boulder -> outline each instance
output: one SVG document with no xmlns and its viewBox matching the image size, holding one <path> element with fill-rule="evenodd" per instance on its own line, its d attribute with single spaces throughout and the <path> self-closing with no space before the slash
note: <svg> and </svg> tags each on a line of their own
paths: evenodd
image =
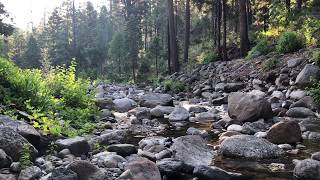
<svg viewBox="0 0 320 180">
<path fill-rule="evenodd" d="M 193 172 L 194 167 L 183 162 L 183 161 L 172 158 L 166 158 L 159 161 L 157 161 L 156 165 L 157 165 L 161 173 L 166 175 L 171 176 L 177 175 L 185 173 L 186 174 L 192 174 Z"/>
<path fill-rule="evenodd" d="M 260 138 L 250 135 L 237 135 L 227 138 L 221 143 L 219 153 L 226 157 L 237 157 L 249 159 L 265 159 L 278 158 L 284 155 L 284 151 L 276 145 L 275 145 L 264 139 Z"/>
<path fill-rule="evenodd" d="M 311 159 L 315 160 L 320 161 L 320 152 L 316 152 L 312 154 Z"/>
<path fill-rule="evenodd" d="M 77 175 L 76 173 L 69 169 L 63 168 L 58 168 L 53 170 L 51 175 L 49 179 L 50 180 L 77 180 L 78 178 L 77 179 Z"/>
<path fill-rule="evenodd" d="M 276 123 L 272 126 L 267 133 L 267 140 L 275 144 L 294 144 L 301 141 L 302 137 L 301 131 L 298 122 L 297 122 L 293 120 L 287 120 Z"/>
<path fill-rule="evenodd" d="M 80 160 L 82 161 L 75 161 L 68 165 L 67 168 L 67 169 L 72 171 L 76 173 L 78 178 L 78 180 L 101 180 L 105 178 L 105 175 L 103 171 L 94 165 L 87 161 L 86 161 Z"/>
<path fill-rule="evenodd" d="M 316 65 L 311 64 L 307 64 L 303 69 L 298 75 L 295 82 L 298 86 L 303 87 L 307 86 L 308 85 L 314 80 L 319 80 L 320 74 L 320 68 Z"/>
<path fill-rule="evenodd" d="M 174 121 L 172 122 L 181 121 L 187 121 L 189 118 L 189 113 L 185 108 L 181 107 L 176 107 L 172 113 L 170 113 L 169 117 L 169 121 Z"/>
<path fill-rule="evenodd" d="M 229 93 L 231 92 L 235 92 L 240 90 L 244 88 L 245 86 L 245 84 L 243 83 L 218 83 L 215 87 L 215 91 L 221 91 Z"/>
<path fill-rule="evenodd" d="M 273 114 L 270 103 L 266 101 L 263 97 L 250 94 L 246 93 L 236 92 L 230 94 L 228 100 L 228 113 L 230 117 L 231 118 L 243 122 L 248 121 L 250 122 L 258 120 L 259 118 L 263 118 L 267 119 L 273 117 Z"/>
<path fill-rule="evenodd" d="M 124 143 L 126 142 L 128 138 L 129 132 L 128 130 L 122 130 L 118 129 L 120 130 L 108 130 L 102 133 L 100 136 L 94 137 L 89 140 L 89 145 L 90 143 L 91 148 L 94 148 L 95 144 L 107 145 L 114 144 L 119 144 Z"/>
<path fill-rule="evenodd" d="M 124 157 L 128 156 L 132 154 L 136 154 L 138 152 L 136 147 L 134 145 L 130 144 L 112 144 L 114 145 L 110 145 L 107 147 L 107 151 L 111 152 L 115 152 L 119 155 L 123 157 Z"/>
<path fill-rule="evenodd" d="M 206 130 L 202 130 L 192 127 L 191 127 L 187 129 L 186 134 L 189 135 L 200 135 L 202 137 L 207 137 L 209 135 L 207 131 Z"/>
<path fill-rule="evenodd" d="M 127 162 L 127 160 L 123 158 L 124 157 L 118 155 L 113 152 L 100 152 L 102 153 L 95 154 L 93 157 L 92 162 L 98 165 L 99 167 L 104 168 L 117 168 L 121 166 L 118 166 L 125 162 Z"/>
<path fill-rule="evenodd" d="M 28 142 L 29 142 L 36 147 L 38 147 L 40 142 L 40 135 L 34 127 L 22 121 L 14 120 L 7 116 L 0 115 L 0 127 L 8 127 L 12 129 L 28 140 Z"/>
<path fill-rule="evenodd" d="M 200 165 L 202 166 L 197 166 L 195 167 L 193 172 L 194 176 L 195 176 L 199 179 L 204 180 L 215 180 L 213 179 L 222 180 L 230 180 L 234 177 L 231 174 L 224 170 L 220 168 L 213 166 L 206 166 Z"/>
<path fill-rule="evenodd" d="M 297 91 L 292 91 L 289 96 L 290 98 L 295 100 L 299 100 L 306 96 L 307 93 L 305 91 L 301 90 L 295 90 Z"/>
<path fill-rule="evenodd" d="M 144 158 L 139 158 L 141 159 L 136 159 L 130 162 L 125 166 L 125 170 L 129 171 L 130 177 L 131 180 L 161 180 L 161 175 L 159 170 L 155 163 L 149 160 Z"/>
<path fill-rule="evenodd" d="M 117 99 L 113 100 L 114 105 L 114 109 L 117 111 L 122 113 L 127 112 L 136 106 L 136 102 L 134 100 L 127 98 L 123 98 L 121 99 Z"/>
<path fill-rule="evenodd" d="M 213 153 L 212 149 L 208 147 L 206 142 L 205 141 L 201 136 L 195 135 L 188 135 L 186 136 L 182 136 L 175 139 L 173 144 L 171 147 L 174 153 L 174 158 L 181 160 L 185 163 L 191 165 L 195 166 L 196 165 L 210 165 L 213 159 Z"/>
<path fill-rule="evenodd" d="M 303 107 L 293 107 L 295 108 L 290 108 L 286 113 L 287 116 L 295 118 L 304 118 L 311 117 L 315 116 L 315 113 L 311 110 L 307 108 Z"/>
<path fill-rule="evenodd" d="M 164 117 L 164 115 L 168 115 L 173 112 L 174 108 L 175 107 L 169 106 L 161 106 L 159 105 L 157 106 L 150 111 L 152 117 Z"/>
<path fill-rule="evenodd" d="M 1 148 L 0 150 L 0 169 L 7 167 L 10 167 L 10 165 L 12 161 L 10 157 L 8 156 L 7 155 Z"/>
<path fill-rule="evenodd" d="M 155 107 L 158 105 L 167 106 L 172 106 L 173 104 L 173 100 L 172 96 L 168 94 L 154 93 L 149 93 L 142 96 L 141 95 L 141 100 L 140 105 L 144 107 L 154 108 Z"/>
<path fill-rule="evenodd" d="M 34 159 L 38 153 L 38 152 L 33 145 L 29 143 L 26 139 L 15 131 L 10 128 L 6 127 L 0 127 L 0 149 L 4 150 L 5 151 L 7 155 L 11 157 L 13 161 L 18 161 L 21 155 L 21 152 L 24 146 L 26 145 L 30 147 L 31 155 Z"/>
<path fill-rule="evenodd" d="M 252 122 L 247 122 L 242 125 L 242 130 L 241 132 L 245 134 L 250 134 L 250 135 L 254 134 L 258 132 L 263 132 L 267 130 L 268 129 L 268 125 L 266 123 L 265 124 L 263 120 L 258 120 L 260 121 Z"/>
<path fill-rule="evenodd" d="M 320 180 L 320 161 L 318 161 L 310 159 L 304 159 L 306 160 L 298 161 L 296 164 L 293 173 L 294 177 L 298 179 L 299 180 Z"/>
<path fill-rule="evenodd" d="M 113 105 L 113 101 L 112 98 L 96 98 L 95 101 L 96 106 L 100 108 L 101 109 L 111 109 Z"/>
<path fill-rule="evenodd" d="M 295 58 L 288 60 L 287 65 L 289 68 L 293 68 L 301 64 L 304 60 L 303 58 Z"/>
<path fill-rule="evenodd" d="M 303 107 L 308 108 L 314 111 L 318 110 L 318 106 L 314 101 L 314 99 L 310 96 L 306 96 L 302 98 L 296 102 L 292 103 L 290 106 L 290 108 L 299 107 Z"/>
<path fill-rule="evenodd" d="M 138 107 L 136 108 L 135 108 L 129 111 L 128 113 L 129 117 L 131 115 L 137 116 L 135 117 L 139 120 L 146 119 L 151 119 L 150 109 L 145 107 Z"/>
<path fill-rule="evenodd" d="M 20 180 L 30 180 L 39 179 L 41 177 L 42 173 L 40 168 L 36 166 L 30 166 L 32 167 L 28 167 L 20 172 L 19 179 Z"/>
<path fill-rule="evenodd" d="M 88 141 L 83 137 L 74 137 L 76 138 L 62 139 L 56 141 L 56 145 L 62 150 L 63 149 L 69 149 L 73 155 L 78 156 L 87 154 L 90 150 L 90 147 Z"/>
<path fill-rule="evenodd" d="M 219 119 L 220 117 L 217 115 L 211 112 L 203 112 L 198 114 L 197 114 L 195 118 L 196 121 L 201 122 L 206 122 L 215 121 Z"/>
</svg>

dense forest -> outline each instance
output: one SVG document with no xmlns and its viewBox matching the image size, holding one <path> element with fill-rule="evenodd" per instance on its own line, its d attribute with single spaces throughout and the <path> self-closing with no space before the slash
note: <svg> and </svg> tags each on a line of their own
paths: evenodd
<svg viewBox="0 0 320 180">
<path fill-rule="evenodd" d="M 319 4 L 317 0 L 311 1 L 299 0 L 295 1 L 289 0 L 284 1 L 276 0 L 250 1 L 232 0 L 228 1 L 204 0 L 178 0 L 162 2 L 150 0 L 146 1 L 135 1 L 131 0 L 119 1 L 107 1 L 105 5 L 96 10 L 92 3 L 88 2 L 85 6 L 75 7 L 74 1 L 65 1 L 50 14 L 44 14 L 43 22 L 38 26 L 32 27 L 32 32 L 15 29 L 9 37 L 3 36 L 1 42 L 1 54 L 11 59 L 22 68 L 47 68 L 52 65 L 70 65 L 72 61 L 76 62 L 82 75 L 95 79 L 99 77 L 114 81 L 153 80 L 158 76 L 172 73 L 183 69 L 188 70 L 198 64 L 211 62 L 222 59 L 226 61 L 234 58 L 246 56 L 251 47 L 263 40 L 267 40 L 271 45 L 275 43 L 281 34 L 286 31 L 296 32 L 304 41 L 307 46 L 317 45 L 320 24 L 319 19 Z"/>
</svg>

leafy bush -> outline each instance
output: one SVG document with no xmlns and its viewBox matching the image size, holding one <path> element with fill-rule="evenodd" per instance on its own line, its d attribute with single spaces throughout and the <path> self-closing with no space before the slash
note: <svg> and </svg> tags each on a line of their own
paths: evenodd
<svg viewBox="0 0 320 180">
<path fill-rule="evenodd" d="M 313 52 L 313 59 L 319 67 L 320 65 L 320 50 L 317 50 Z"/>
<path fill-rule="evenodd" d="M 186 86 L 183 82 L 174 80 L 166 80 L 162 82 L 163 86 L 166 92 L 167 91 L 171 91 L 175 93 L 181 92 L 186 90 Z"/>
<path fill-rule="evenodd" d="M 261 40 L 260 40 L 255 47 L 252 48 L 249 52 L 246 58 L 246 59 L 250 59 L 256 56 L 263 55 L 265 55 L 271 52 L 272 51 L 272 47 L 270 43 L 270 42 L 265 39 Z"/>
<path fill-rule="evenodd" d="M 214 53 L 216 52 L 209 51 L 211 52 L 203 52 L 198 56 L 197 57 L 197 61 L 201 64 L 206 64 L 214 62 L 218 60 L 219 58 L 218 54 Z"/>
<path fill-rule="evenodd" d="M 263 62 L 262 65 L 263 70 L 267 71 L 270 70 L 271 70 L 277 67 L 278 62 L 279 61 L 273 58 L 271 59 L 269 59 Z"/>
<path fill-rule="evenodd" d="M 20 153 L 19 163 L 20 162 L 21 169 L 27 169 L 25 168 L 29 167 L 33 165 L 31 154 L 30 145 L 26 144 L 24 144 Z"/>
<path fill-rule="evenodd" d="M 280 37 L 277 43 L 277 51 L 280 53 L 287 53 L 294 52 L 304 47 L 304 41 L 303 37 L 302 37 L 295 32 L 284 32 Z"/>
<path fill-rule="evenodd" d="M 75 64 L 74 64 L 67 68 L 63 67 L 56 67 L 46 74 L 43 73 L 39 70 L 23 70 L 14 65 L 11 61 L 0 58 L 0 103 L 8 108 L 2 109 L 1 113 L 5 114 L 6 111 L 12 111 L 13 108 L 22 111 L 24 111 L 31 115 L 30 121 L 32 121 L 34 127 L 39 129 L 45 134 L 52 134 L 57 135 L 61 134 L 71 136 L 88 132 L 88 129 L 92 130 L 94 125 L 90 125 L 90 129 L 88 124 L 97 110 L 93 101 L 93 94 L 89 92 L 90 81 L 76 77 L 75 72 L 76 74 Z"/>
<path fill-rule="evenodd" d="M 320 81 L 313 83 L 313 85 L 307 88 L 308 92 L 309 95 L 312 96 L 316 104 L 320 105 Z"/>
</svg>

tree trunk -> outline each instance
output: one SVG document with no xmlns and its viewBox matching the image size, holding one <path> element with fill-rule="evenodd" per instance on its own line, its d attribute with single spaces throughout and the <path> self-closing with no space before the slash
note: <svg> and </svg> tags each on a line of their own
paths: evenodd
<svg viewBox="0 0 320 180">
<path fill-rule="evenodd" d="M 172 67 L 173 72 L 178 72 L 179 70 L 179 62 L 178 58 L 177 43 L 176 34 L 174 18 L 174 13 L 173 0 L 168 0 L 168 10 L 169 28 L 170 46 L 170 51 Z"/>
<path fill-rule="evenodd" d="M 185 21 L 186 25 L 185 23 L 185 42 L 184 57 L 184 61 L 185 63 L 189 61 L 188 60 L 189 56 L 188 58 L 189 53 L 188 55 L 190 40 L 190 0 L 186 0 L 185 19 L 186 17 Z"/>
<path fill-rule="evenodd" d="M 168 74 L 171 74 L 172 70 L 171 72 L 171 53 L 170 40 L 169 25 L 169 21 L 168 19 L 167 30 L 167 39 L 168 53 L 168 59 L 167 63 L 168 67 Z"/>
<path fill-rule="evenodd" d="M 245 56 L 249 49 L 249 45 L 248 30 L 247 13 L 246 4 L 246 0 L 238 0 L 239 2 L 239 18 L 240 26 L 240 52 L 242 56 Z"/>
<path fill-rule="evenodd" d="M 298 0 L 296 1 L 297 3 L 296 7 L 297 11 L 297 12 L 301 12 L 302 4 L 302 0 Z"/>
<path fill-rule="evenodd" d="M 227 24 L 226 17 L 226 12 L 227 14 L 226 5 L 226 0 L 222 0 L 222 10 L 223 26 L 223 36 L 222 49 L 222 53 L 223 57 L 222 55 L 224 61 L 227 61 L 228 57 L 227 56 L 227 51 L 226 42 L 227 38 L 226 25 L 227 27 L 226 22 Z"/>
<path fill-rule="evenodd" d="M 221 1 L 219 0 L 217 0 L 217 7 L 216 11 L 217 15 L 217 25 L 216 30 L 217 40 L 216 51 L 218 54 L 220 58 L 221 56 Z"/>
<path fill-rule="evenodd" d="M 292 11 L 291 10 L 291 0 L 286 0 L 286 7 L 288 12 Z"/>
<path fill-rule="evenodd" d="M 74 0 L 73 0 L 72 9 L 72 26 L 73 42 L 73 57 L 76 58 L 77 50 L 77 44 L 76 29 L 76 22 L 75 7 Z"/>
</svg>

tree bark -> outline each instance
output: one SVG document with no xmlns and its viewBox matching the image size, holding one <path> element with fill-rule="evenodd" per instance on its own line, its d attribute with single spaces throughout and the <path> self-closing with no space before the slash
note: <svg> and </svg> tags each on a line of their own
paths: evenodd
<svg viewBox="0 0 320 180">
<path fill-rule="evenodd" d="M 226 30 L 227 32 L 226 25 L 227 27 L 226 22 L 227 24 L 226 17 L 227 10 L 226 7 L 226 0 L 222 0 L 222 11 L 223 27 L 223 34 L 222 49 L 222 56 L 224 61 L 227 61 L 228 57 L 227 56 L 227 49 L 226 44 L 227 38 L 227 34 Z"/>
<path fill-rule="evenodd" d="M 218 54 L 220 58 L 221 56 L 221 1 L 219 0 L 217 0 L 217 6 L 216 10 L 217 16 L 216 24 L 217 22 L 216 31 L 217 40 L 216 47 L 216 51 Z"/>
<path fill-rule="evenodd" d="M 246 5 L 246 0 L 238 0 L 239 4 L 239 10 L 240 34 L 240 52 L 242 56 L 245 56 L 249 49 L 249 45 L 248 30 L 247 12 Z"/>
<path fill-rule="evenodd" d="M 188 55 L 190 40 L 190 0 L 186 0 L 185 19 L 186 17 L 185 21 L 186 25 L 185 23 L 185 40 L 184 57 L 184 61 L 185 63 L 188 62 L 189 54 Z"/>
<path fill-rule="evenodd" d="M 296 8 L 298 13 L 299 12 L 300 12 L 302 8 L 302 0 L 298 0 L 296 1 L 297 3 Z"/>
<path fill-rule="evenodd" d="M 173 0 L 168 0 L 168 10 L 169 28 L 170 46 L 170 51 L 172 67 L 173 72 L 178 72 L 179 70 L 179 62 L 178 57 L 177 44 L 176 33 L 174 17 L 174 13 Z"/>
<path fill-rule="evenodd" d="M 72 5 L 72 28 L 73 40 L 72 44 L 73 42 L 73 57 L 76 58 L 77 54 L 77 44 L 76 29 L 76 20 L 75 7 L 74 0 L 73 0 Z"/>
<path fill-rule="evenodd" d="M 291 12 L 291 0 L 286 0 L 286 7 L 288 12 Z"/>
</svg>

